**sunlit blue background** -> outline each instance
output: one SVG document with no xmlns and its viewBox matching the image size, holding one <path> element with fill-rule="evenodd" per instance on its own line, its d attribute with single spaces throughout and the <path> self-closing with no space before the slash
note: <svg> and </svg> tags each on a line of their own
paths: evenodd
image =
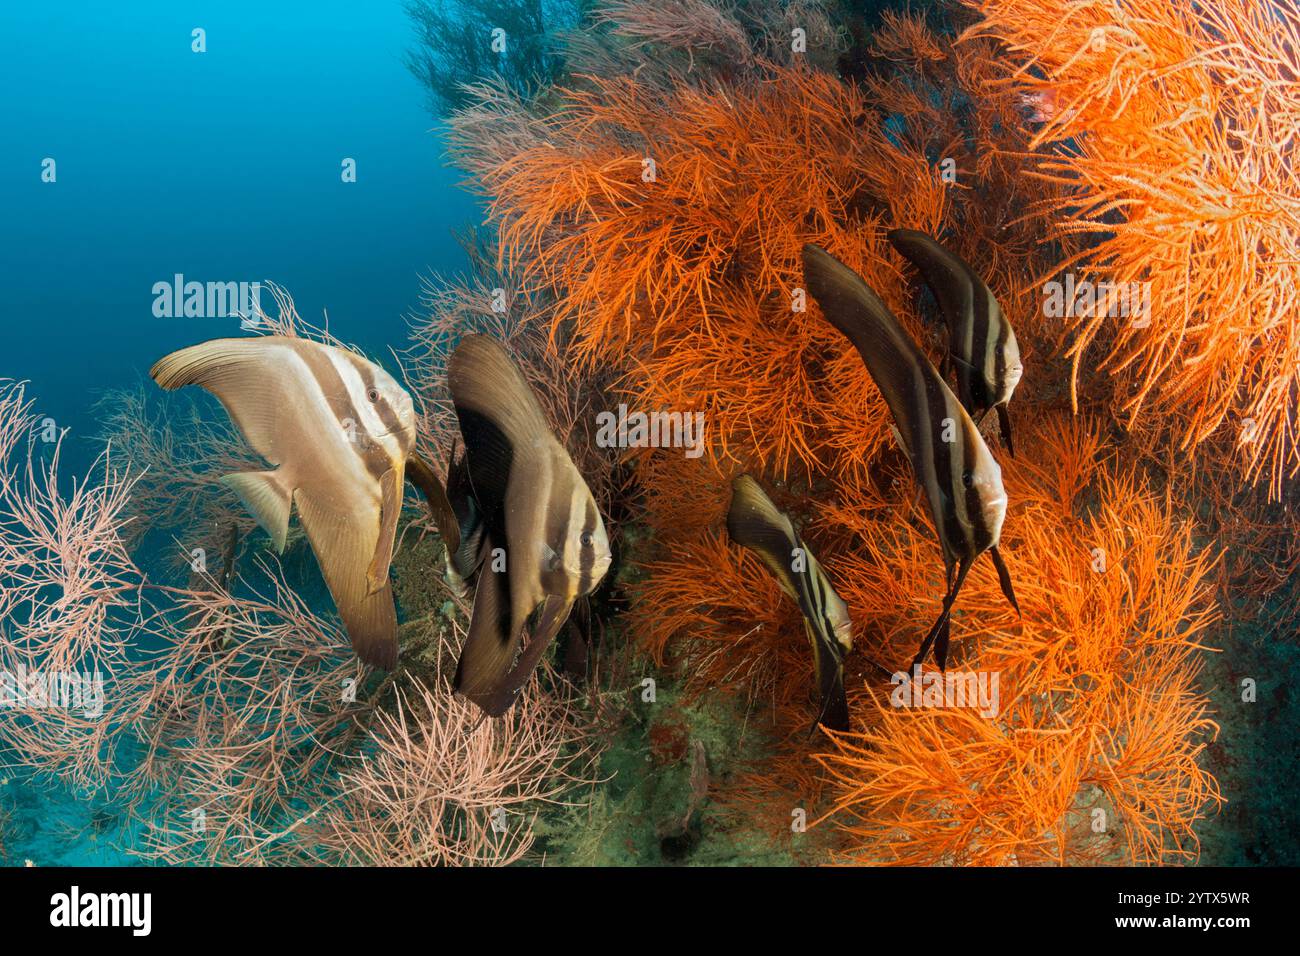
<svg viewBox="0 0 1300 956">
<path fill-rule="evenodd" d="M 420 273 L 460 269 L 464 258 L 448 231 L 480 216 L 473 200 L 456 186 L 462 176 L 446 165 L 441 135 L 424 107 L 424 91 L 401 62 L 414 34 L 398 0 L 285 2 L 241 0 L 201 3 L 154 0 L 130 3 L 5 3 L 0 13 L 0 377 L 29 379 L 41 411 L 82 436 L 95 431 L 88 409 L 98 390 L 139 381 L 155 358 L 181 345 L 239 332 L 236 319 L 154 318 L 152 286 L 179 273 L 198 281 L 274 280 L 288 289 L 305 319 L 319 322 L 327 308 L 332 332 L 380 358 L 406 338 L 406 316 L 418 306 Z M 340 181 L 343 158 L 357 160 L 357 183 Z M 45 156 L 57 161 L 57 184 L 40 181 Z M 191 52 L 192 29 L 206 29 L 207 53 Z M 83 462 L 93 449 L 74 441 L 69 448 Z"/>
</svg>

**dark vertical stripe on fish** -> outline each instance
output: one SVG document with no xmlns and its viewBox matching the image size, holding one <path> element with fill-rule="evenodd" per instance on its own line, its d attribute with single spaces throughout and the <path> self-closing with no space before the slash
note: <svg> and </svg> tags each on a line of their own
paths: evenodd
<svg viewBox="0 0 1300 956">
<path fill-rule="evenodd" d="M 335 366 L 328 356 L 313 349 L 298 352 L 308 366 L 324 398 L 342 427 L 350 420 L 360 439 L 352 443 L 355 451 L 362 460 L 369 474 L 377 480 L 394 465 L 390 458 L 365 427 L 352 395 Z"/>
</svg>

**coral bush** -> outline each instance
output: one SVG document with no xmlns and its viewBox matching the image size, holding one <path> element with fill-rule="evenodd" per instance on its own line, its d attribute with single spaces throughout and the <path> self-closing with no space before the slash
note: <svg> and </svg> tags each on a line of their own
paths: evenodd
<svg viewBox="0 0 1300 956">
<path fill-rule="evenodd" d="M 1095 361 L 1119 378 L 1118 398 L 1130 428 L 1156 433 L 1185 453 L 1224 429 L 1237 447 L 1238 474 L 1267 481 L 1275 496 L 1300 467 L 1297 403 L 1300 375 L 1294 318 L 1300 306 L 1300 136 L 1300 15 L 1293 4 L 1248 0 L 1203 4 L 1182 0 L 1118 4 L 1103 0 L 970 0 L 983 18 L 964 35 L 970 40 L 994 37 L 1007 48 L 1005 84 L 1036 104 L 1042 124 L 1033 141 L 1038 172 L 1067 190 L 1046 203 L 1060 233 L 1092 238 L 1076 257 L 1060 264 L 1097 280 L 1150 284 L 1150 316 L 1109 317 L 1096 311 L 1067 317 L 1076 335 L 1071 350 L 1076 372 Z M 1100 359 L 1083 361 L 1091 347 Z"/>
<path fill-rule="evenodd" d="M 94 465 L 95 478 L 60 482 L 60 452 L 64 435 L 36 415 L 22 383 L 0 380 L 0 671 L 6 679 L 0 693 L 22 695 L 23 701 L 4 700 L 0 729 L 0 748 L 10 765 L 60 778 L 74 785 L 101 785 L 107 772 L 101 737 L 103 695 L 111 694 L 113 676 L 127 665 L 130 642 L 139 630 L 138 602 L 143 579 L 127 551 L 128 505 L 134 482 L 105 451 Z M 25 700 L 34 683 L 40 683 L 53 699 Z M 79 696 L 84 692 L 99 696 L 98 702 Z M 72 683 L 85 675 L 87 684 Z"/>
<path fill-rule="evenodd" d="M 550 41 L 550 34 L 577 24 L 580 7 L 578 0 L 405 0 L 404 7 L 416 32 L 416 43 L 406 54 L 407 67 L 426 89 L 428 109 L 436 116 L 464 103 L 464 84 L 494 75 L 522 93 L 560 75 L 564 62 Z"/>
<path fill-rule="evenodd" d="M 996 286 L 1008 294 L 1028 274 L 1034 236 L 1004 213 L 1042 195 L 1036 184 L 1027 196 L 1001 156 L 1024 143 L 1010 132 L 1018 106 L 1013 96 L 976 98 L 962 93 L 989 71 L 987 47 L 955 48 L 934 38 L 927 77 L 859 90 L 826 73 L 760 61 L 749 72 L 645 79 L 640 71 L 583 76 L 568 88 L 551 91 L 545 113 L 487 86 L 453 121 L 453 142 L 460 160 L 491 199 L 490 218 L 498 227 L 500 254 L 526 291 L 550 300 L 531 320 L 570 340 L 566 357 L 584 369 L 617 367 L 616 394 L 643 407 L 706 410 L 712 426 L 713 456 L 752 459 L 775 472 L 863 468 L 888 437 L 883 404 L 861 378 L 856 357 L 843 354 L 836 331 L 795 309 L 801 280 L 798 258 L 803 242 L 816 241 L 863 272 L 907 317 L 898 261 L 885 253 L 884 229 L 898 221 L 933 230 L 955 225 L 962 249 L 981 249 Z M 879 42 L 901 48 L 921 26 L 915 18 L 895 17 Z M 963 189 L 946 189 L 935 162 L 951 158 Z"/>
<path fill-rule="evenodd" d="M 519 701 L 500 720 L 484 720 L 479 709 L 450 692 L 450 667 L 454 667 L 456 647 L 444 637 L 436 651 L 443 666 L 430 677 L 430 686 L 414 678 L 408 690 L 397 692 L 394 708 L 379 715 L 370 731 L 370 746 L 340 774 L 339 792 L 305 828 L 303 845 L 316 861 L 350 865 L 503 865 L 522 859 L 534 842 L 536 816 L 544 806 L 563 802 L 588 775 L 592 750 L 576 712 L 532 682 Z"/>
<path fill-rule="evenodd" d="M 1005 863 L 1163 861 L 1196 856 L 1195 825 L 1219 797 L 1197 754 L 1214 729 L 1196 681 L 1205 633 L 1215 621 L 1216 553 L 1197 549 L 1183 501 L 1119 452 L 1107 412 L 1118 390 L 1105 376 L 1072 382 L 1081 340 L 1042 307 L 1041 280 L 1096 249 L 1095 237 L 1051 226 L 1051 217 L 1080 200 L 1080 183 L 1043 172 L 1039 115 L 1051 107 L 1006 77 L 1004 39 L 995 31 L 950 29 L 970 17 L 955 9 L 939 30 L 917 15 L 885 13 L 865 52 L 855 51 L 853 80 L 833 73 L 829 37 L 815 56 L 788 56 L 774 39 L 755 47 L 737 9 L 701 0 L 708 13 L 667 26 L 653 3 L 624 0 L 604 7 L 602 42 L 576 45 L 565 80 L 531 100 L 485 83 L 451 121 L 455 155 L 489 199 L 500 265 L 538 307 L 525 316 L 574 367 L 611 375 L 610 396 L 639 409 L 705 410 L 710 432 L 700 461 L 666 449 L 632 455 L 635 515 L 652 533 L 635 552 L 638 574 L 627 624 L 640 646 L 683 678 L 689 694 L 735 692 L 770 726 L 778 751 L 717 796 L 750 821 L 788 831 L 790 807 L 822 806 L 846 862 Z M 1025 619 L 1008 609 L 990 567 L 976 566 L 953 619 L 955 662 L 1002 676 L 1002 706 L 997 716 L 890 706 L 885 675 L 911 657 L 943 594 L 943 563 L 882 401 L 858 358 L 803 297 L 799 249 L 816 241 L 863 275 L 928 351 L 938 356 L 937 322 L 884 233 L 901 225 L 940 235 L 985 275 L 1018 333 L 1027 372 L 1016 399 L 1028 438 L 1022 458 L 1003 463 L 1010 502 L 1003 543 Z M 729 479 L 741 469 L 761 473 L 779 507 L 790 514 L 854 615 L 855 649 L 846 662 L 856 723 L 830 745 L 807 741 L 809 656 L 796 609 L 722 531 Z"/>
<path fill-rule="evenodd" d="M 144 836 L 132 851 L 157 862 L 255 864 L 303 861 L 384 864 L 509 863 L 530 850 L 532 817 L 573 788 L 592 737 L 553 692 L 532 681 L 509 719 L 480 727 L 472 706 L 452 698 L 440 664 L 455 624 L 438 610 L 406 623 L 407 668 L 382 679 L 357 661 L 336 619 L 314 608 L 311 576 L 286 570 L 297 561 L 292 546 L 284 565 L 255 553 L 256 539 L 234 537 L 220 562 L 198 562 L 184 588 L 147 576 L 127 547 L 134 508 L 131 498 L 140 474 L 176 463 L 196 434 L 160 418 L 142 416 L 125 447 L 101 458 L 91 479 L 59 476 L 59 434 L 48 443 L 21 385 L 0 381 L 0 671 L 5 676 L 96 672 L 104 681 L 99 709 L 6 699 L 0 734 L 4 763 L 25 778 L 57 777 L 81 792 L 110 792 Z M 195 469 L 187 487 L 146 487 L 145 499 L 191 561 L 195 542 L 210 540 L 201 486 L 206 469 Z M 275 332 L 304 332 L 286 299 Z M 431 635 L 441 650 L 432 666 L 419 648 Z M 371 829 L 361 834 L 350 829 L 362 815 Z M 428 586 L 428 569 L 409 567 Z M 212 459 L 233 462 L 223 450 Z"/>
<path fill-rule="evenodd" d="M 1008 613 L 992 571 L 972 573 L 954 619 L 953 669 L 997 677 L 999 702 L 995 715 L 972 708 L 898 706 L 895 687 L 868 673 L 855 704 L 864 729 L 835 737 L 835 750 L 820 758 L 833 775 L 833 806 L 846 814 L 852 843 L 844 858 L 863 862 L 1007 864 L 1183 861 L 1196 858 L 1195 824 L 1218 799 L 1218 787 L 1197 761 L 1214 727 L 1197 682 L 1207 629 L 1216 621 L 1213 571 L 1218 555 L 1194 545 L 1193 525 L 1132 472 L 1100 459 L 1095 426 L 1052 415 L 1038 420 L 1027 436 L 1025 455 L 1003 465 L 1011 509 L 1002 541 L 1024 618 Z M 858 540 L 840 562 L 842 587 L 869 652 L 901 668 L 930 620 L 941 583 L 937 568 L 917 575 L 932 547 L 924 531 L 837 508 L 825 516 Z"/>
</svg>

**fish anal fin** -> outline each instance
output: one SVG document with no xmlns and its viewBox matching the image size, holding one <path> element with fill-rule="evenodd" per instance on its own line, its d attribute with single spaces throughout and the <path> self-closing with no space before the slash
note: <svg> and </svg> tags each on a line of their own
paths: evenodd
<svg viewBox="0 0 1300 956">
<path fill-rule="evenodd" d="M 368 664 L 388 670 L 396 665 L 398 650 L 396 608 L 386 572 L 378 590 L 370 591 L 367 571 L 375 553 L 379 529 L 378 507 L 337 508 L 326 491 L 300 488 L 294 492 L 294 501 L 327 585 L 358 657 Z"/>
<path fill-rule="evenodd" d="M 276 471 L 234 473 L 223 476 L 220 480 L 236 493 L 272 540 L 276 553 L 283 553 L 286 544 L 293 489 L 289 488 Z"/>
<path fill-rule="evenodd" d="M 941 672 L 945 672 L 950 641 L 951 621 L 951 616 L 947 615 L 944 619 L 935 640 L 934 649 L 936 664 Z"/>
<path fill-rule="evenodd" d="M 496 717 L 506 713 L 539 664 L 542 656 L 553 641 L 560 628 L 568 618 L 574 599 L 549 594 L 540 606 L 531 635 L 519 658 L 502 678 L 495 689 L 476 702 L 491 716 Z"/>
<path fill-rule="evenodd" d="M 489 700 L 510 668 L 518 651 L 522 628 L 514 625 L 511 603 L 509 578 L 507 572 L 494 569 L 489 560 L 481 569 L 477 578 L 468 634 L 462 648 L 453 687 L 457 692 L 486 710 L 485 702 Z M 483 554 L 490 553 L 494 543 L 490 538 L 484 537 Z"/>
</svg>

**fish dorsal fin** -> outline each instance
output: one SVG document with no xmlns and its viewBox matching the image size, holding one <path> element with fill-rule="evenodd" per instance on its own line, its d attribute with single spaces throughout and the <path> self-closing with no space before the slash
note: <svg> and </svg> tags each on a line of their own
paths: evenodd
<svg viewBox="0 0 1300 956">
<path fill-rule="evenodd" d="M 895 229 L 888 232 L 888 239 L 899 252 L 917 267 L 939 304 L 950 332 L 959 335 L 965 317 L 973 307 L 976 288 L 985 284 L 966 262 L 932 237 L 920 231 L 908 229 Z"/>
<path fill-rule="evenodd" d="M 287 487 L 276 471 L 231 473 L 222 477 L 221 481 L 235 491 L 258 522 L 271 538 L 276 554 L 283 554 L 286 542 L 292 502 L 293 489 Z"/>
<path fill-rule="evenodd" d="M 759 555 L 776 577 L 784 592 L 802 605 L 793 578 L 794 549 L 803 547 L 789 518 L 779 511 L 755 479 L 745 473 L 734 480 L 732 500 L 727 517 L 728 532 L 733 541 Z"/>
<path fill-rule="evenodd" d="M 938 372 L 885 304 L 854 271 L 816 245 L 804 245 L 805 282 L 827 320 L 846 336 L 858 351 L 897 422 L 907 452 L 918 475 L 923 473 L 915 457 L 930 443 L 921 439 L 940 423 L 930 421 L 931 407 L 945 414 L 955 408 L 954 414 L 969 419 Z"/>
<path fill-rule="evenodd" d="M 396 610 L 385 564 L 382 579 L 372 583 L 369 573 L 381 536 L 381 515 L 378 503 L 359 508 L 354 501 L 341 508 L 328 498 L 318 497 L 308 489 L 298 488 L 294 495 L 301 522 L 308 536 L 325 580 L 357 654 L 366 663 L 388 670 L 395 666 L 398 654 Z"/>
<path fill-rule="evenodd" d="M 245 339 L 216 339 L 176 351 L 158 360 L 150 370 L 150 375 L 160 387 L 170 391 L 191 384 L 202 387 L 216 396 L 254 450 L 273 465 L 280 465 L 284 457 L 281 409 L 297 408 L 302 402 L 302 377 L 308 374 L 305 364 L 294 360 L 299 346 L 298 340 L 280 336 L 265 336 Z"/>
<path fill-rule="evenodd" d="M 502 345 L 486 335 L 472 334 L 463 338 L 450 359 L 448 374 L 449 385 L 466 448 L 466 461 L 473 492 L 490 530 L 502 534 L 510 475 L 518 469 L 532 474 L 543 467 L 541 460 L 551 454 L 554 438 L 534 394 Z"/>
</svg>

